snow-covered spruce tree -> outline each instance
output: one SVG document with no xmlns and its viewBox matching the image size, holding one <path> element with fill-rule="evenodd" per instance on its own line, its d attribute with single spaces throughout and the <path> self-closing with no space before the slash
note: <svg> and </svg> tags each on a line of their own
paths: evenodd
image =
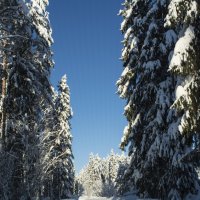
<svg viewBox="0 0 200 200">
<path fill-rule="evenodd" d="M 122 33 L 124 34 L 124 48 L 122 54 L 122 58 L 125 68 L 120 78 L 117 83 L 118 87 L 118 92 L 121 98 L 125 98 L 127 102 L 124 113 L 128 121 L 128 125 L 125 128 L 123 137 L 121 143 L 122 150 L 130 143 L 129 152 L 131 159 L 129 167 L 126 171 L 125 177 L 132 187 L 136 187 L 140 196 L 146 197 L 168 199 L 182 199 L 190 192 L 195 194 L 197 181 L 197 177 L 192 163 L 185 163 L 180 159 L 193 145 L 189 142 L 185 142 L 186 137 L 179 132 L 178 127 L 179 120 L 177 114 L 174 109 L 170 108 L 174 100 L 174 91 L 177 80 L 168 72 L 169 64 L 175 43 L 177 39 L 177 35 L 175 31 L 167 28 L 164 25 L 168 10 L 169 1 L 165 0 L 135 0 L 126 0 L 124 4 L 124 9 L 119 12 L 123 16 L 124 20 L 121 26 Z"/>
<path fill-rule="evenodd" d="M 28 5 L 29 11 L 29 15 L 35 28 L 35 34 L 33 34 L 33 38 L 37 39 L 37 34 L 39 37 L 39 43 L 37 43 L 38 47 L 40 44 L 40 48 L 45 50 L 46 52 L 46 53 L 43 58 L 45 59 L 49 57 L 51 57 L 52 53 L 50 50 L 50 47 L 53 41 L 52 34 L 52 30 L 50 26 L 49 18 L 49 14 L 46 10 L 46 8 L 49 4 L 49 0 L 30 0 L 30 2 Z M 52 60 L 50 63 L 47 59 L 46 61 L 47 63 L 51 65 L 52 65 Z M 41 41 L 45 43 L 41 44 Z M 47 74 L 49 73 L 47 69 Z"/>
<path fill-rule="evenodd" d="M 46 13 L 41 13 L 39 23 L 44 27 L 40 31 L 32 22 L 33 20 L 37 21 L 30 13 L 29 5 L 23 0 L 12 0 L 6 1 L 2 0 L 0 5 L 1 9 L 0 13 L 1 17 L 0 21 L 1 37 L 1 67 L 3 76 L 2 79 L 2 100 L 3 108 L 2 106 L 1 130 L 3 149 L 4 151 L 9 153 L 14 159 L 14 166 L 9 187 L 10 199 L 27 199 L 37 195 L 37 186 L 35 178 L 35 166 L 38 156 L 38 150 L 37 146 L 38 142 L 38 125 L 41 121 L 42 111 L 42 106 L 46 103 L 50 103 L 50 97 L 51 89 L 48 78 L 52 64 L 50 46 L 51 42 L 44 37 L 44 29 L 48 30 L 45 33 L 50 35 L 49 27 L 47 23 L 43 23 L 47 17 Z"/>
<path fill-rule="evenodd" d="M 168 30 L 172 30 L 177 36 L 177 40 L 169 58 L 169 69 L 171 73 L 175 75 L 176 80 L 175 91 L 175 98 L 172 106 L 171 107 L 176 109 L 177 112 L 176 117 L 176 125 L 174 132 L 181 135 L 182 139 L 182 144 L 189 148 L 180 155 L 175 155 L 173 158 L 172 165 L 167 174 L 163 178 L 164 185 L 162 189 L 165 190 L 166 182 L 175 185 L 180 188 L 177 196 L 183 197 L 179 194 L 182 189 L 182 193 L 185 194 L 190 191 L 195 192 L 195 186 L 197 185 L 195 181 L 196 177 L 193 167 L 197 164 L 199 165 L 199 141 L 200 128 L 199 124 L 200 120 L 200 109 L 199 104 L 200 100 L 199 95 L 200 90 L 199 85 L 200 82 L 199 53 L 200 36 L 199 21 L 200 6 L 198 1 L 191 1 L 181 0 L 179 1 L 171 1 L 168 8 L 168 12 L 166 18 L 165 26 Z M 177 177 L 170 172 L 178 173 L 180 172 L 174 170 L 174 166 L 181 168 L 187 169 L 190 173 L 187 178 L 182 179 L 182 182 L 178 182 Z M 192 186 L 189 190 L 188 185 Z M 173 197 L 173 190 L 172 195 Z"/>
<path fill-rule="evenodd" d="M 44 174 L 43 173 L 44 188 L 43 197 L 50 197 L 53 199 L 61 199 L 70 197 L 73 193 L 74 181 L 74 168 L 73 163 L 72 144 L 72 140 L 70 120 L 72 116 L 72 111 L 70 105 L 70 99 L 69 88 L 66 82 L 67 78 L 65 74 L 62 78 L 59 85 L 59 94 L 54 96 L 54 110 L 49 109 L 49 114 L 50 116 L 48 122 L 47 127 L 43 135 L 42 144 L 42 162 Z"/>
<path fill-rule="evenodd" d="M 28 38 L 31 38 L 30 32 L 30 28 L 28 20 L 25 15 L 26 15 L 19 2 L 14 0 L 12 1 L 1 1 L 1 51 L 2 81 L 2 91 L 2 104 L 1 130 L 2 140 L 2 147 L 3 151 L 8 152 L 15 158 L 13 171 L 9 187 L 9 191 L 10 195 L 8 198 L 21 197 L 25 189 L 23 185 L 24 180 L 23 161 L 24 163 L 23 154 L 26 148 L 22 137 L 26 134 L 24 130 L 25 128 L 25 116 L 22 117 L 24 99 L 25 100 L 21 94 L 23 89 L 24 88 L 20 88 L 23 81 L 24 83 L 29 82 L 24 79 L 23 67 L 20 66 L 21 59 L 22 59 L 27 48 L 29 43 Z M 18 83 L 21 81 L 21 84 Z"/>
<path fill-rule="evenodd" d="M 7 125 L 6 118 L 6 97 L 7 93 L 8 73 L 8 67 L 10 63 L 10 61 L 9 61 L 12 56 L 11 52 L 12 46 L 12 42 L 10 36 L 9 23 L 12 23 L 11 18 L 13 13 L 12 9 L 7 9 L 7 7 L 11 5 L 6 1 L 1 1 L 0 4 L 0 162 L 1 170 L 0 177 L 1 181 L 0 188 L 0 199 L 11 199 L 12 196 L 11 191 L 11 184 L 13 171 L 14 163 L 15 158 L 8 152 L 6 152 L 5 144 L 6 140 L 6 123 Z M 10 14 L 10 17 L 6 17 L 9 16 Z M 18 15 L 17 12 L 16 15 Z"/>
<path fill-rule="evenodd" d="M 168 29 L 173 29 L 177 35 L 177 39 L 171 59 L 169 68 L 172 73 L 174 73 L 178 80 L 176 86 L 176 98 L 173 107 L 177 108 L 180 117 L 179 128 L 180 133 L 184 135 L 187 139 L 187 142 L 190 143 L 195 139 L 195 145 L 194 143 L 195 150 L 199 150 L 200 146 L 199 136 L 200 136 L 200 74 L 200 63 L 199 65 L 200 57 L 199 49 L 200 41 L 200 27 L 199 29 L 200 21 L 199 23 L 200 15 L 200 6 L 198 1 L 192 1 L 180 0 L 179 2 L 171 1 L 168 13 L 165 24 Z"/>
<path fill-rule="evenodd" d="M 59 128 L 57 133 L 56 144 L 54 147 L 54 151 L 56 158 L 57 156 L 58 161 L 57 165 L 54 171 L 53 178 L 53 185 L 56 190 L 57 187 L 60 197 L 62 198 L 66 198 L 70 197 L 73 193 L 74 179 L 74 172 L 72 148 L 72 142 L 71 127 L 70 120 L 72 116 L 72 110 L 70 106 L 70 97 L 69 88 L 66 82 L 67 80 L 66 74 L 65 76 L 63 76 L 60 82 L 58 89 L 59 93 L 58 98 L 56 102 L 56 106 L 58 119 Z"/>
</svg>

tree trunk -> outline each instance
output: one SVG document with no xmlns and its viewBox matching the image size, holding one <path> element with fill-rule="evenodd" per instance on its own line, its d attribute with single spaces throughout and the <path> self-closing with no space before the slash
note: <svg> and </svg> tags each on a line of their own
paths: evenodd
<svg viewBox="0 0 200 200">
<path fill-rule="evenodd" d="M 1 124 L 1 133 L 2 145 L 4 146 L 6 142 L 6 128 L 7 130 L 6 125 L 6 105 L 5 100 L 6 102 L 7 88 L 7 57 L 5 53 L 4 54 L 3 58 L 2 75 L 2 92 L 1 97 L 2 95 L 1 103 L 2 103 Z"/>
</svg>

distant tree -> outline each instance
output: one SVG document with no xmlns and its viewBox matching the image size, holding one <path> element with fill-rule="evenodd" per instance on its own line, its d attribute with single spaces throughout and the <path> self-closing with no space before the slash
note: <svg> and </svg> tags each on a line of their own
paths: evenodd
<svg viewBox="0 0 200 200">
<path fill-rule="evenodd" d="M 89 161 L 87 165 L 82 169 L 77 178 L 79 189 L 79 194 L 83 194 L 87 196 L 101 196 L 103 184 L 104 184 L 105 176 L 103 173 L 105 172 L 104 164 L 104 160 L 99 157 L 98 155 L 94 155 L 92 152 L 89 157 Z"/>
<path fill-rule="evenodd" d="M 117 194 L 115 186 L 116 185 L 116 181 L 118 173 L 119 164 L 120 160 L 120 156 L 119 154 L 115 154 L 113 150 L 112 149 L 110 153 L 104 160 L 104 170 L 102 171 L 102 175 L 104 178 L 103 186 L 102 191 L 102 195 L 105 196 L 109 197 L 113 196 Z"/>
<path fill-rule="evenodd" d="M 89 158 L 89 162 L 86 168 L 85 173 L 87 174 L 85 183 L 84 184 L 85 193 L 89 196 L 101 196 L 101 174 L 102 162 L 101 158 L 97 155 L 95 155 L 91 153 Z"/>
<path fill-rule="evenodd" d="M 120 166 L 125 166 L 125 163 L 128 163 L 129 159 L 129 158 L 123 155 L 115 154 L 113 150 L 112 150 L 110 154 L 105 158 L 101 158 L 97 155 L 90 154 L 89 161 L 89 162 L 86 167 L 83 168 L 77 178 L 79 195 L 83 194 L 89 196 L 110 197 L 118 194 L 117 190 L 121 185 L 122 181 L 122 177 L 121 176 L 119 181 L 118 178 L 118 174 Z"/>
<path fill-rule="evenodd" d="M 172 6 L 177 1 L 165 1 L 125 0 L 124 7 L 120 12 L 124 19 L 121 26 L 122 33 L 124 34 L 124 46 L 122 54 L 122 58 L 125 68 L 118 82 L 118 92 L 121 98 L 125 98 L 127 102 L 124 113 L 128 121 L 128 125 L 124 128 L 124 133 L 121 144 L 122 150 L 129 144 L 129 153 L 131 160 L 129 167 L 125 175 L 126 179 L 130 186 L 137 188 L 141 197 L 146 197 L 168 199 L 182 199 L 189 193 L 195 193 L 197 182 L 197 177 L 192 163 L 185 163 L 179 158 L 183 157 L 192 146 L 192 142 L 185 142 L 187 137 L 179 132 L 179 116 L 173 108 L 171 108 L 175 97 L 175 85 L 180 81 L 168 71 L 175 44 L 179 36 L 176 32 L 176 29 L 168 29 L 165 25 L 165 19 L 179 11 L 176 11 L 177 6 Z M 170 10 L 171 6 L 175 9 L 172 13 Z M 184 9 L 188 9 L 187 5 Z M 169 11 L 168 17 L 166 17 Z"/>
<path fill-rule="evenodd" d="M 76 179 L 77 190 L 77 194 L 78 196 L 82 196 L 85 195 L 85 189 L 84 184 L 86 180 L 87 176 L 86 178 L 86 174 L 85 171 L 86 167 L 83 167 L 81 171 L 79 173 L 77 177 L 76 175 L 75 181 Z"/>
<path fill-rule="evenodd" d="M 118 163 L 117 175 L 115 179 L 115 190 L 117 195 L 122 195 L 127 192 L 129 192 L 133 189 L 131 187 L 126 180 L 125 173 L 126 175 L 126 171 L 128 168 L 130 161 L 129 157 L 124 155 L 123 153 L 122 155 L 120 155 Z"/>
</svg>

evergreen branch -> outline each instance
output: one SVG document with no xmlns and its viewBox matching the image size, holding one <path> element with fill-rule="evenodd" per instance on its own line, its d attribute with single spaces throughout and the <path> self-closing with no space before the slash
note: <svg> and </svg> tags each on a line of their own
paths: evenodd
<svg viewBox="0 0 200 200">
<path fill-rule="evenodd" d="M 28 40 L 29 40 L 29 38 L 19 35 L 10 35 L 6 36 L 0 37 L 0 41 L 1 40 L 9 38 L 13 38 L 17 37 L 22 38 Z"/>
</svg>

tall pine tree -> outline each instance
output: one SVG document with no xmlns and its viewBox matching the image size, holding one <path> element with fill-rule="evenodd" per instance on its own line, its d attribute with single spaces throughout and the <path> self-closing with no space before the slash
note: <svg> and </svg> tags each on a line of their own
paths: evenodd
<svg viewBox="0 0 200 200">
<path fill-rule="evenodd" d="M 120 97 L 127 99 L 127 105 L 124 113 L 128 121 L 128 125 L 125 129 L 121 144 L 122 149 L 129 144 L 129 153 L 131 157 L 129 168 L 126 172 L 125 178 L 138 189 L 140 196 L 146 197 L 168 199 L 182 199 L 190 192 L 194 194 L 196 190 L 197 177 L 192 163 L 184 163 L 180 159 L 188 150 L 192 148 L 191 143 L 186 143 L 185 138 L 178 130 L 178 125 L 179 121 L 176 111 L 170 107 L 174 101 L 175 95 L 174 91 L 177 79 L 172 76 L 168 70 L 174 46 L 177 40 L 177 35 L 175 31 L 164 26 L 168 10 L 169 1 L 165 0 L 126 0 L 124 4 L 124 9 L 119 13 L 123 16 L 124 20 L 121 26 L 122 33 L 124 34 L 124 48 L 122 54 L 122 58 L 125 68 L 117 84 Z"/>
<path fill-rule="evenodd" d="M 1 129 L 2 149 L 10 154 L 14 159 L 14 166 L 9 187 L 9 195 L 8 199 L 18 199 L 22 198 L 27 199 L 37 195 L 37 184 L 35 178 L 35 166 L 38 156 L 38 146 L 37 148 L 39 134 L 38 131 L 38 126 L 41 121 L 43 111 L 42 106 L 51 102 L 51 89 L 49 81 L 50 68 L 53 64 L 51 56 L 50 46 L 52 42 L 46 39 L 43 34 L 46 27 L 47 32 L 50 36 L 49 26 L 46 13 L 40 13 L 40 19 L 35 19 L 30 11 L 31 4 L 22 0 L 11 0 L 9 1 L 1 1 L 0 5 L 1 9 L 0 16 L 1 14 L 1 55 L 2 77 L 1 87 L 2 99 Z M 39 30 L 33 21 L 37 21 L 43 25 L 43 31 Z M 42 4 L 38 4 L 38 8 L 34 5 L 37 11 L 40 9 Z M 38 2 L 33 0 L 32 2 Z"/>
<path fill-rule="evenodd" d="M 74 179 L 74 168 L 72 158 L 73 160 L 72 147 L 72 142 L 71 127 L 70 120 L 72 116 L 72 110 L 70 106 L 70 97 L 69 88 L 66 82 L 67 78 L 65 74 L 62 78 L 59 85 L 58 90 L 60 92 L 58 98 L 56 102 L 56 107 L 57 111 L 59 128 L 57 134 L 55 150 L 55 155 L 59 158 L 57 167 L 55 169 L 55 179 L 59 178 L 59 182 L 57 183 L 58 180 L 55 181 L 54 186 L 55 188 L 59 188 L 61 198 L 66 198 L 70 197 L 73 193 Z"/>
<path fill-rule="evenodd" d="M 72 140 L 70 120 L 72 116 L 72 110 L 70 106 L 70 97 L 69 88 L 66 82 L 67 78 L 65 74 L 61 80 L 58 87 L 59 93 L 58 95 L 54 94 L 54 111 L 51 107 L 49 110 L 47 124 L 48 129 L 45 129 L 42 142 L 42 151 L 41 156 L 44 174 L 44 196 L 47 197 L 49 196 L 53 199 L 61 199 L 70 197 L 73 193 L 74 181 L 74 168 L 73 163 L 72 144 Z"/>
</svg>

